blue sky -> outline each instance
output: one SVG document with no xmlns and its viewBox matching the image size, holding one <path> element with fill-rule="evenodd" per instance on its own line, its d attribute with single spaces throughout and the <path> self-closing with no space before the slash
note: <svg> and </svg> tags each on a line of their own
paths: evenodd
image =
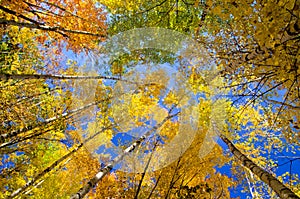
<svg viewBox="0 0 300 199">
<path fill-rule="evenodd" d="M 296 168 L 300 168 L 300 158 L 292 161 L 292 157 L 300 156 L 299 148 L 297 148 L 295 154 L 290 151 L 284 151 L 279 153 L 275 153 L 275 150 L 268 154 L 262 154 L 271 159 L 278 161 L 278 168 L 273 170 L 277 175 L 281 175 L 287 171 L 291 171 L 292 173 L 296 173 L 300 174 L 299 170 Z M 64 49 L 62 53 L 66 56 L 61 63 L 63 67 L 68 67 L 66 64 L 68 59 L 76 61 L 80 67 L 86 64 L 96 64 L 90 68 L 95 70 L 101 74 L 98 75 L 103 75 L 104 70 L 102 70 L 100 66 L 104 66 L 106 71 L 109 67 L 107 64 L 109 60 L 104 57 L 99 55 L 91 56 L 87 56 L 82 53 L 78 55 L 69 50 L 68 51 Z M 117 148 L 120 144 L 123 145 L 127 145 L 137 139 L 132 136 L 130 132 L 120 132 L 114 136 L 111 141 Z M 112 158 L 116 156 L 118 152 L 112 149 L 107 148 L 103 146 L 99 146 L 96 151 L 96 153 L 102 153 L 111 154 Z M 242 189 L 240 185 L 236 188 L 231 190 L 231 196 L 236 197 L 241 196 L 241 198 L 245 198 L 248 196 L 250 196 L 249 193 L 241 193 Z M 175 73 L 179 66 L 177 61 L 175 65 L 165 64 L 160 65 L 159 67 L 164 67 L 167 73 Z M 217 171 L 223 174 L 233 177 L 230 170 L 231 166 L 230 165 L 226 165 L 218 169 L 216 166 Z M 224 151 L 228 151 L 227 146 L 219 139 L 217 139 L 217 143 L 222 147 Z M 175 84 L 174 81 L 170 81 L 168 87 L 172 88 Z M 98 64 L 97 66 L 95 60 L 90 59 L 99 57 Z M 282 95 L 277 98 L 273 98 L 279 101 L 282 100 Z M 144 67 L 140 66 L 140 68 L 136 71 L 142 71 Z M 285 91 L 280 91 L 279 94 L 283 95 Z M 198 93 L 196 97 L 197 101 L 200 94 Z M 242 131 L 241 134 L 247 133 L 248 132 Z M 107 82 L 107 84 L 111 84 L 113 82 Z M 7 163 L 6 166 L 12 166 Z M 70 143 L 67 144 L 70 145 Z"/>
</svg>

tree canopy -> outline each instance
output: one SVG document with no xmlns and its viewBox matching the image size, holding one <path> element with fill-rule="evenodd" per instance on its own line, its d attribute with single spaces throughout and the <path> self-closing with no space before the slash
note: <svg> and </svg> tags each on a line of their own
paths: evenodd
<svg viewBox="0 0 300 199">
<path fill-rule="evenodd" d="M 0 5 L 0 32 L 1 36 L 0 53 L 0 98 L 1 102 L 0 117 L 0 198 L 193 198 L 278 198 L 291 199 L 300 197 L 299 171 L 300 161 L 300 77 L 299 58 L 300 36 L 300 2 L 287 0 L 258 1 L 220 0 L 213 1 L 183 0 L 142 1 L 130 0 L 48 0 L 1 0 Z"/>
</svg>

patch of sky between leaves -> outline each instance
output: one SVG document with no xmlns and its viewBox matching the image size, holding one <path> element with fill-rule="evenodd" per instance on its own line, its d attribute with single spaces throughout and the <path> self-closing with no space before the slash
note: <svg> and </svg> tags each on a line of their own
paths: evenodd
<svg viewBox="0 0 300 199">
<path fill-rule="evenodd" d="M 156 125 L 157 121 L 151 120 L 145 122 L 146 126 L 138 128 L 125 132 L 118 132 L 112 137 L 111 142 L 116 147 L 108 147 L 104 145 L 98 146 L 94 152 L 98 154 L 109 154 L 110 157 L 113 158 L 120 152 L 118 147 L 123 146 L 127 146 L 131 144 L 152 127 Z M 83 73 L 88 72 L 94 71 L 98 75 L 111 75 L 109 67 L 111 60 L 107 55 L 103 54 L 96 54 L 90 53 L 87 55 L 81 54 L 75 55 L 72 51 L 68 51 L 64 50 L 64 54 L 70 59 L 75 60 L 81 68 Z M 169 80 L 165 86 L 167 89 L 164 96 L 161 97 L 158 103 L 159 107 L 166 109 L 166 107 L 161 99 L 165 97 L 168 92 L 176 90 L 182 82 L 176 82 L 177 80 L 178 69 L 181 67 L 179 62 L 175 62 L 173 65 L 169 63 L 164 63 L 155 65 L 154 63 L 148 63 L 148 65 L 139 64 L 132 69 L 136 73 L 140 73 L 146 76 L 145 69 L 146 67 L 150 68 L 147 72 L 151 73 L 157 70 L 163 70 L 167 75 Z M 204 97 L 204 95 L 200 93 L 193 94 L 190 90 L 189 94 L 191 98 L 190 100 L 199 103 L 200 97 Z M 116 81 L 112 80 L 103 80 L 104 85 L 114 88 Z M 180 111 L 180 108 L 173 108 L 172 115 L 176 112 Z M 209 67 L 214 63 L 211 63 L 206 66 L 203 66 L 204 70 Z M 87 123 L 92 121 L 86 121 L 86 126 L 82 125 L 84 131 L 87 127 Z M 171 120 L 173 121 L 178 120 L 177 116 Z M 140 132 L 140 133 L 134 135 L 133 131 Z M 183 48 L 187 48 L 187 45 L 183 45 Z M 124 78 L 127 78 L 125 73 Z M 179 49 L 178 54 L 181 53 Z M 190 61 L 195 62 L 194 59 Z M 132 74 L 131 77 L 135 77 Z M 51 85 L 51 82 L 48 83 Z M 130 70 L 126 72 L 130 72 Z M 116 168 L 120 166 L 114 167 Z M 143 44 L 143 42 L 140 43 Z"/>
</svg>

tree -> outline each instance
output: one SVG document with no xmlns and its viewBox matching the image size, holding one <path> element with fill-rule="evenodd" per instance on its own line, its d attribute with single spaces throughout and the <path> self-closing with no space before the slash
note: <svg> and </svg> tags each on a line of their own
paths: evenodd
<svg viewBox="0 0 300 199">
<path fill-rule="evenodd" d="M 25 1 L 21 0 L 12 2 L 8 1 L 2 1 L 0 6 L 2 18 L 0 22 L 5 26 L 9 25 L 25 28 L 43 30 L 42 34 L 40 34 L 35 38 L 43 45 L 55 44 L 62 45 L 62 41 L 66 42 L 68 48 L 77 51 L 81 50 L 84 48 L 89 49 L 96 48 L 97 44 L 94 40 L 102 41 L 105 37 L 105 15 L 102 8 L 96 5 L 91 1 L 42 1 Z"/>
<path fill-rule="evenodd" d="M 129 198 L 205 198 L 230 198 L 229 187 L 241 185 L 244 177 L 252 197 L 268 197 L 299 198 L 299 178 L 291 170 L 283 175 L 275 171 L 283 163 L 276 157 L 287 148 L 290 154 L 297 153 L 299 122 L 299 70 L 298 66 L 299 42 L 299 6 L 297 1 L 185 1 L 106 1 L 101 4 L 90 1 L 39 1 L 2 1 L 0 6 L 1 24 L 1 66 L 0 72 L 1 102 L 0 121 L 3 125 L 1 129 L 1 185 L 1 197 L 27 196 L 49 198 L 68 198 L 75 193 L 72 198 L 81 198 L 85 195 L 98 198 L 123 196 Z M 117 60 L 110 60 L 107 74 L 80 74 L 75 60 L 66 66 L 58 58 L 68 49 L 78 52 L 98 49 L 98 43 L 106 38 L 103 5 L 110 14 L 108 34 L 112 35 L 128 29 L 148 26 L 169 28 L 190 35 L 206 48 L 218 70 L 215 90 L 209 87 L 207 71 L 186 61 L 189 57 L 200 58 L 186 51 L 178 55 L 158 50 L 144 49 L 126 53 Z M 171 77 L 165 70 L 153 70 L 126 73 L 137 65 L 146 66 L 155 63 L 169 64 L 185 78 L 177 78 L 177 87 L 168 90 L 166 84 Z M 185 130 L 185 138 L 168 152 L 174 156 L 179 154 L 178 159 L 158 170 L 152 168 L 166 159 L 162 156 L 157 157 L 180 132 L 180 128 Z M 76 96 L 76 85 L 87 83 L 93 79 L 95 96 Z M 212 145 L 205 138 L 211 133 L 216 136 L 217 145 L 211 148 L 212 152 L 201 158 L 197 155 L 202 148 Z M 226 163 L 239 175 L 237 181 L 221 173 L 220 167 Z M 197 131 L 193 131 L 192 125 L 186 125 L 190 118 L 184 115 L 192 116 L 197 119 Z M 191 145 L 185 152 L 180 153 L 175 150 L 183 145 Z M 122 159 L 124 171 L 115 171 Z M 222 149 L 226 151 L 225 142 L 233 155 L 225 154 Z M 222 90 L 224 95 L 216 97 L 216 90 Z M 215 110 L 219 102 L 225 110 Z M 187 143 L 190 135 L 194 136 L 193 142 Z M 261 184 L 263 180 L 273 191 Z M 116 148 L 118 155 L 110 153 Z M 217 128 L 211 128 L 216 120 Z M 298 159 L 294 156 L 290 163 Z"/>
</svg>

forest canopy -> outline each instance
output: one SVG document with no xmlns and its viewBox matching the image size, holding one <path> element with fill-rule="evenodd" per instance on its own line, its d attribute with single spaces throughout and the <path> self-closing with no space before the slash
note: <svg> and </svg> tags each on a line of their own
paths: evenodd
<svg viewBox="0 0 300 199">
<path fill-rule="evenodd" d="M 254 198 L 275 198 L 292 199 L 300 197 L 300 145 L 300 69 L 299 65 L 300 33 L 300 1 L 294 0 L 228 0 L 163 0 L 159 1 L 147 0 L 0 0 L 0 31 L 1 37 L 0 66 L 0 198 L 166 198 Z"/>
</svg>

